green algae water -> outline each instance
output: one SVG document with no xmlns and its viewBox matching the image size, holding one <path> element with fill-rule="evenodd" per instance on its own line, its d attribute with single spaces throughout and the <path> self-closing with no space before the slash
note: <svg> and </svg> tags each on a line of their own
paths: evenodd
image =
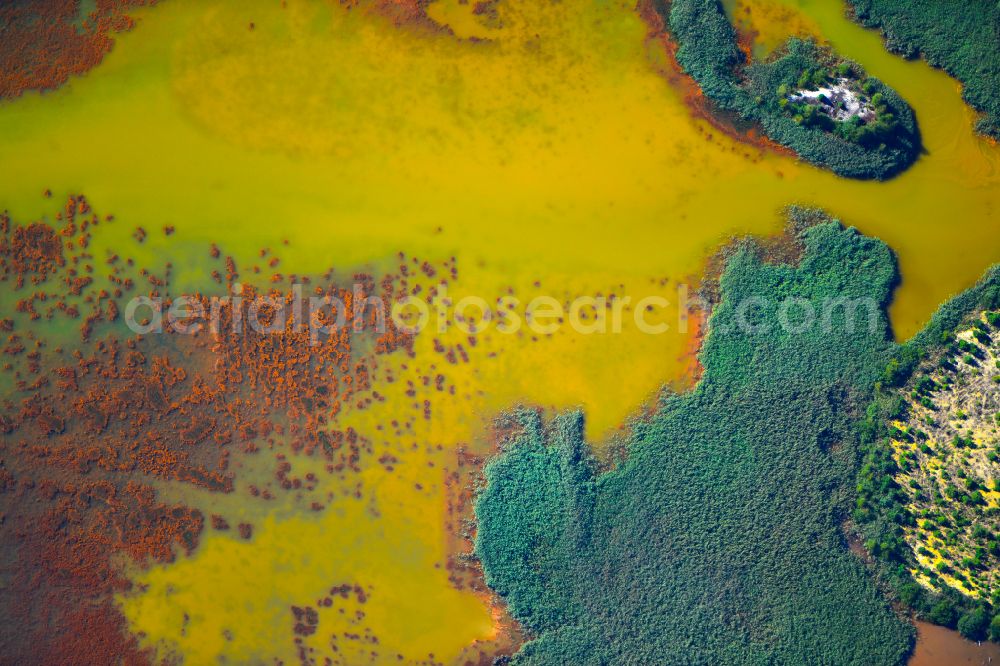
<svg viewBox="0 0 1000 666">
<path fill-rule="evenodd" d="M 177 289 L 210 289 L 205 250 L 212 241 L 247 265 L 262 248 L 281 248 L 282 269 L 299 273 L 390 267 L 398 250 L 435 261 L 456 257 L 460 271 L 451 293 L 493 299 L 509 290 L 569 295 L 619 290 L 635 299 L 657 294 L 677 304 L 676 286 L 700 275 L 705 258 L 731 234 L 778 232 L 787 203 L 816 205 L 888 243 L 897 253 L 903 278 L 890 313 L 897 338 L 906 339 L 950 295 L 970 285 L 1000 254 L 1000 148 L 973 134 L 974 114 L 962 103 L 957 82 L 921 62 L 906 62 L 885 52 L 878 35 L 851 24 L 841 3 L 824 0 L 781 5 L 908 99 L 918 117 L 927 153 L 907 173 L 885 184 L 849 181 L 733 140 L 690 113 L 682 93 L 662 76 L 663 48 L 629 2 L 499 2 L 495 20 L 473 15 L 469 5 L 437 0 L 427 14 L 449 29 L 395 23 L 372 13 L 322 2 L 204 2 L 168 0 L 137 15 L 138 23 L 97 69 L 56 91 L 0 103 L 0 205 L 20 220 L 50 212 L 42 191 L 85 193 L 95 207 L 117 218 L 94 236 L 94 255 L 124 247 L 152 267 L 171 261 Z M 380 659 L 452 661 L 470 642 L 491 637 L 496 625 L 485 599 L 452 587 L 446 576 L 444 453 L 422 449 L 405 457 L 403 477 L 364 472 L 377 513 L 340 500 L 322 515 L 307 517 L 273 508 L 230 506 L 229 514 L 252 516 L 258 530 L 250 543 L 207 530 L 194 556 L 132 573 L 138 590 L 119 599 L 132 628 L 147 644 L 196 664 L 216 660 L 244 663 L 295 659 L 296 647 L 278 614 L 338 583 L 370 587 L 364 623 L 382 642 Z M 453 451 L 459 443 L 482 449 L 485 429 L 495 412 L 519 401 L 555 408 L 583 406 L 592 439 L 606 439 L 662 385 L 683 374 L 686 336 L 676 324 L 664 335 L 647 335 L 629 326 L 621 334 L 583 336 L 565 330 L 543 340 L 493 334 L 483 345 L 496 355 L 448 371 L 465 390 L 443 403 L 416 439 Z M 351 615 L 333 608 L 320 620 L 324 630 L 356 631 Z M 160 491 L 198 507 L 213 507 L 220 500 L 179 487 Z M 169 224 L 177 233 L 136 246 L 130 236 L 137 225 L 155 231 Z M 418 337 L 416 359 L 429 359 L 434 341 Z M 310 643 L 321 655 L 328 646 L 315 636 Z M 366 654 L 338 656 L 349 664 Z"/>
</svg>

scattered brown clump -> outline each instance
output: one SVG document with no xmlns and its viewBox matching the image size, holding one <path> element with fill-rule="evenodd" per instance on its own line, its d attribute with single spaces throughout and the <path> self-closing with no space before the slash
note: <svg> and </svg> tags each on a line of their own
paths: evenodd
<svg viewBox="0 0 1000 666">
<path fill-rule="evenodd" d="M 160 481 L 184 484 L 218 493 L 235 492 L 231 456 L 274 456 L 273 481 L 248 493 L 252 501 L 269 501 L 282 491 L 301 498 L 302 511 L 322 510 L 326 497 L 308 495 L 318 484 L 317 474 L 296 475 L 291 455 L 322 458 L 326 474 L 342 476 L 361 470 L 372 443 L 355 429 L 336 427 L 337 415 L 385 400 L 371 389 L 379 355 L 412 352 L 413 338 L 389 324 L 381 331 L 376 311 L 352 307 L 354 299 L 377 295 L 391 302 L 411 284 L 397 276 L 378 280 L 358 273 L 350 290 L 336 283 L 331 275 L 302 280 L 316 295 L 340 298 L 346 305 L 345 322 L 318 335 L 295 320 L 294 299 L 291 276 L 264 292 L 245 285 L 241 302 L 225 301 L 219 308 L 218 329 L 205 325 L 186 335 L 168 328 L 162 334 L 134 335 L 118 322 L 128 299 L 139 294 L 171 300 L 169 264 L 160 272 L 136 267 L 133 261 L 111 254 L 100 271 L 88 250 L 91 228 L 101 223 L 83 197 L 71 197 L 56 217 L 57 228 L 41 222 L 15 226 L 6 215 L 0 218 L 0 281 L 22 297 L 16 312 L 1 321 L 11 389 L 0 400 L 0 560 L 6 564 L 9 594 L 0 599 L 0 611 L 9 620 L 0 630 L 0 653 L 20 663 L 43 662 L 144 663 L 151 660 L 126 633 L 124 620 L 110 596 L 130 586 L 118 565 L 123 557 L 136 563 L 167 562 L 196 548 L 207 522 L 216 530 L 231 529 L 225 515 L 206 516 L 191 507 L 158 500 L 153 486 Z M 46 339 L 54 328 L 47 320 L 69 321 L 83 319 L 79 341 L 69 353 Z M 259 296 L 271 304 L 257 312 L 265 331 L 233 327 L 234 320 L 247 321 Z M 225 258 L 225 284 L 232 290 L 238 273 L 235 260 Z M 242 540 L 252 539 L 252 524 L 239 522 L 235 531 Z M 66 652 L 65 632 L 74 632 L 73 655 Z M 209 309 L 209 295 L 187 295 Z"/>
<path fill-rule="evenodd" d="M 295 622 L 293 629 L 294 634 L 298 636 L 307 636 L 315 633 L 319 622 L 319 617 L 317 611 L 313 608 L 308 606 L 304 607 L 292 606 L 291 608 Z"/>
<path fill-rule="evenodd" d="M 83 74 L 100 63 L 113 46 L 113 34 L 131 29 L 135 23 L 127 12 L 137 7 L 154 4 L 157 0 L 98 0 L 93 13 L 81 17 L 81 3 L 77 0 L 20 0 L 0 4 L 0 99 L 16 97 L 29 90 L 50 90 L 63 85 L 71 76 Z"/>
<path fill-rule="evenodd" d="M 30 275 L 33 285 L 43 282 L 47 277 L 65 264 L 61 240 L 50 226 L 40 223 L 35 223 L 25 227 L 17 226 L 12 228 L 9 217 L 5 214 L 0 216 L 0 257 L 3 257 L 0 269 L 4 278 L 11 274 L 15 279 L 17 288 L 23 287 L 25 277 Z"/>
</svg>

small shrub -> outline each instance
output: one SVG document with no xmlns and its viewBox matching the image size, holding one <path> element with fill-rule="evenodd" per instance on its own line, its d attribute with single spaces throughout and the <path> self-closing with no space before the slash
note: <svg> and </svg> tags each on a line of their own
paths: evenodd
<svg viewBox="0 0 1000 666">
<path fill-rule="evenodd" d="M 981 640 L 986 637 L 987 630 L 990 622 L 990 618 L 985 609 L 980 606 L 969 612 L 962 615 L 957 624 L 958 631 L 966 638 L 970 640 Z"/>
</svg>

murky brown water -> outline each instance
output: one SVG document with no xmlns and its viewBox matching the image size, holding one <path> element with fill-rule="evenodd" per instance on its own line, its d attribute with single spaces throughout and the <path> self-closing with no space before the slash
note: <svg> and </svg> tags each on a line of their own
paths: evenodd
<svg viewBox="0 0 1000 666">
<path fill-rule="evenodd" d="M 924 622 L 915 622 L 918 632 L 918 641 L 914 655 L 909 662 L 909 666 L 952 666 L 1000 664 L 1000 645 L 994 643 L 984 642 L 980 644 L 965 639 L 957 632 Z"/>
</svg>

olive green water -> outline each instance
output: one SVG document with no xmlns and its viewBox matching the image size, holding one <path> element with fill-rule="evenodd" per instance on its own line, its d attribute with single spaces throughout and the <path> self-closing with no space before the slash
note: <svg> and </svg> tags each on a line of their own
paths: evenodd
<svg viewBox="0 0 1000 666">
<path fill-rule="evenodd" d="M 891 313 L 899 337 L 914 333 L 943 299 L 973 282 L 1000 254 L 1000 149 L 976 137 L 956 83 L 940 72 L 887 55 L 877 37 L 845 20 L 839 1 L 791 3 L 842 52 L 900 91 L 916 110 L 928 153 L 909 172 L 888 184 L 852 182 L 735 142 L 689 114 L 681 96 L 659 73 L 665 57 L 629 2 L 500 2 L 500 28 L 479 22 L 468 5 L 439 0 L 428 14 L 481 42 L 404 26 L 327 3 L 204 2 L 169 0 L 139 15 L 139 24 L 97 69 L 58 91 L 0 104 L 0 204 L 21 220 L 50 210 L 41 192 L 84 192 L 96 209 L 117 217 L 95 237 L 96 252 L 122 248 L 152 266 L 172 261 L 179 288 L 203 288 L 209 241 L 249 264 L 261 247 L 281 248 L 282 270 L 302 274 L 326 269 L 389 266 L 397 250 L 434 260 L 457 256 L 461 274 L 451 293 L 493 299 L 512 285 L 519 293 L 584 294 L 618 289 L 634 298 L 659 294 L 676 303 L 675 284 L 697 275 L 706 256 L 730 234 L 777 232 L 781 207 L 792 202 L 820 205 L 896 249 L 904 278 Z M 252 543 L 209 532 L 193 557 L 133 574 L 145 590 L 120 600 L 133 628 L 149 641 L 199 664 L 223 656 L 236 663 L 294 657 L 286 610 L 338 582 L 358 581 L 373 588 L 365 621 L 381 639 L 384 658 L 452 660 L 471 640 L 490 636 L 495 626 L 483 599 L 451 588 L 440 566 L 446 555 L 444 487 L 425 463 L 446 464 L 446 454 L 420 451 L 406 457 L 401 476 L 366 470 L 366 487 L 381 516 L 344 502 L 315 517 L 266 506 L 227 506 L 224 512 L 256 523 Z M 647 335 L 628 325 L 621 334 L 584 336 L 564 330 L 536 343 L 527 336 L 486 335 L 482 346 L 498 354 L 448 371 L 465 390 L 443 403 L 416 437 L 446 447 L 479 441 L 493 413 L 517 401 L 585 408 L 593 438 L 607 437 L 661 385 L 682 373 L 685 338 L 675 325 L 664 335 Z M 164 490 L 217 512 L 217 499 L 172 487 Z M 392 399 L 358 423 L 360 429 L 392 416 Z M 333 611 L 320 619 L 324 631 L 352 628 Z M 138 224 L 151 231 L 151 241 L 137 247 L 129 235 Z M 417 340 L 417 360 L 432 356 L 430 335 Z M 157 231 L 166 224 L 178 229 L 168 240 Z"/>
</svg>

